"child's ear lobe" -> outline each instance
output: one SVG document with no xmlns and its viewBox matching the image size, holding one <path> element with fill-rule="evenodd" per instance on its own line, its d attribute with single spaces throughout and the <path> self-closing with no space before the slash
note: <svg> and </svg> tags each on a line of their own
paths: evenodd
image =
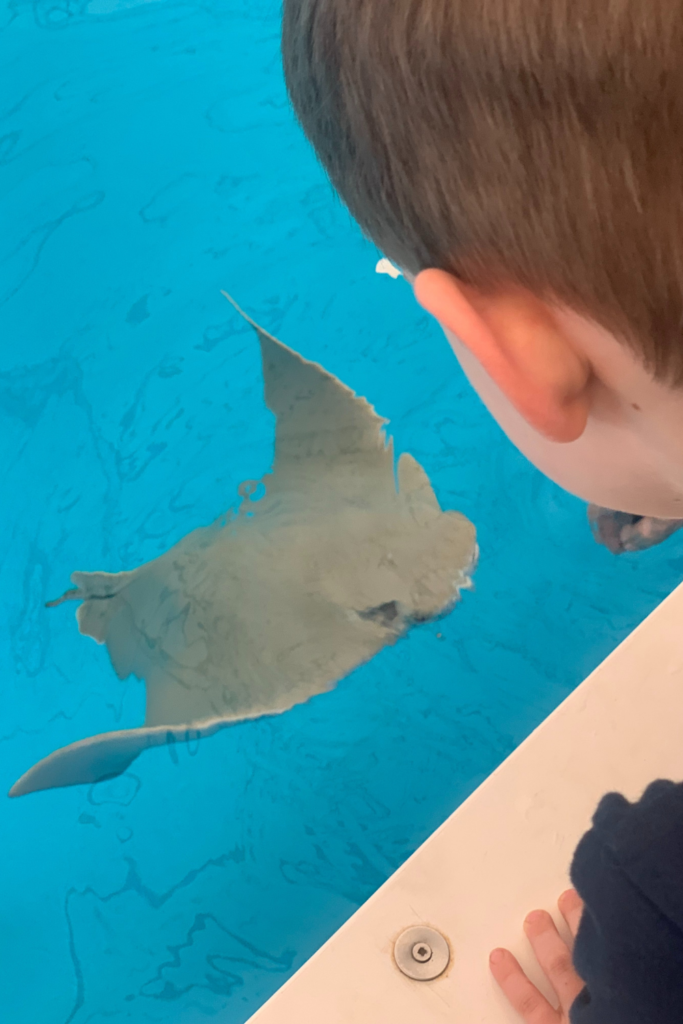
<svg viewBox="0 0 683 1024">
<path fill-rule="evenodd" d="M 500 290 L 492 294 L 485 294 L 442 270 L 428 269 L 417 275 L 413 286 L 417 300 L 426 309 L 465 346 L 524 419 L 536 430 L 550 440 L 566 443 L 579 439 L 586 426 L 590 405 L 589 387 L 591 376 L 591 365 L 577 352 L 555 323 L 548 307 L 532 295 L 521 290 Z"/>
</svg>

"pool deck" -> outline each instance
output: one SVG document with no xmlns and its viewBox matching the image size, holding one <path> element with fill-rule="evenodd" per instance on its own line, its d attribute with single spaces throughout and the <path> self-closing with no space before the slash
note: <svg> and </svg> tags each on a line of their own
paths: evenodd
<svg viewBox="0 0 683 1024">
<path fill-rule="evenodd" d="M 683 779 L 683 594 L 682 584 L 554 711 L 320 950 L 250 1019 L 250 1024 L 471 1024 L 519 1024 L 519 1017 L 506 1005 L 488 973 L 488 952 L 498 944 L 511 948 L 536 982 L 540 977 L 520 927 L 525 914 L 536 906 L 550 909 L 561 924 L 555 901 L 568 884 L 568 867 L 574 849 L 603 793 L 615 789 L 634 800 L 654 778 Z M 393 960 L 393 942 L 406 927 L 427 923 L 447 937 L 453 955 L 447 972 L 433 982 L 412 981 L 399 972 Z"/>
</svg>

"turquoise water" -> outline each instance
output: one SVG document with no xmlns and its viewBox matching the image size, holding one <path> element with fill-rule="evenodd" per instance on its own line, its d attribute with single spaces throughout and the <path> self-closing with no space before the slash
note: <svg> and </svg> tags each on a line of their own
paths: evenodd
<svg viewBox="0 0 683 1024">
<path fill-rule="evenodd" d="M 616 558 L 592 542 L 582 504 L 543 479 L 509 445 L 468 388 L 441 334 L 415 304 L 405 283 L 374 273 L 378 255 L 336 203 L 287 106 L 279 68 L 277 4 L 258 0 L 212 3 L 14 0 L 0 18 L 2 233 L 0 237 L 0 445 L 2 450 L 0 768 L 2 793 L 37 759 L 73 739 L 142 722 L 145 686 L 134 679 L 118 682 L 104 649 L 78 634 L 72 604 L 46 610 L 43 603 L 66 589 L 73 569 L 132 569 L 221 513 L 235 500 L 239 482 L 267 471 L 272 454 L 272 419 L 264 408 L 256 339 L 219 294 L 224 287 L 271 332 L 336 374 L 388 417 L 398 450 L 410 450 L 429 472 L 443 507 L 460 509 L 477 524 L 481 554 L 475 587 L 447 619 L 420 627 L 328 693 L 277 718 L 241 724 L 196 745 L 151 750 L 118 780 L 0 801 L 0 1007 L 11 1024 L 113 1022 L 192 1024 L 205 1019 L 241 1024 L 683 577 L 683 541 L 677 536 L 653 551 Z"/>
</svg>

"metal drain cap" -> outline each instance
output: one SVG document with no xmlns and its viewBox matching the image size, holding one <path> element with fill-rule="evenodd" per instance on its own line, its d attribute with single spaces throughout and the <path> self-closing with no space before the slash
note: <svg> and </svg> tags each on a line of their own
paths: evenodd
<svg viewBox="0 0 683 1024">
<path fill-rule="evenodd" d="M 394 948 L 394 959 L 400 971 L 409 978 L 421 981 L 427 981 L 435 979 L 445 971 L 450 961 L 450 949 L 444 936 L 434 929 L 426 926 L 415 926 L 407 929 L 397 938 Z"/>
</svg>

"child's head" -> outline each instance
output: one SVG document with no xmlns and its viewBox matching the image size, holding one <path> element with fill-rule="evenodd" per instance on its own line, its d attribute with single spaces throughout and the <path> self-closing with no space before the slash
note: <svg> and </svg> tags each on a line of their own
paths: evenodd
<svg viewBox="0 0 683 1024">
<path fill-rule="evenodd" d="M 367 235 L 414 281 L 417 298 L 442 324 L 472 383 L 513 441 L 548 475 L 587 500 L 640 514 L 683 517 L 683 0 L 372 0 L 284 0 L 283 55 L 288 89 L 298 117 L 337 191 Z"/>
</svg>

